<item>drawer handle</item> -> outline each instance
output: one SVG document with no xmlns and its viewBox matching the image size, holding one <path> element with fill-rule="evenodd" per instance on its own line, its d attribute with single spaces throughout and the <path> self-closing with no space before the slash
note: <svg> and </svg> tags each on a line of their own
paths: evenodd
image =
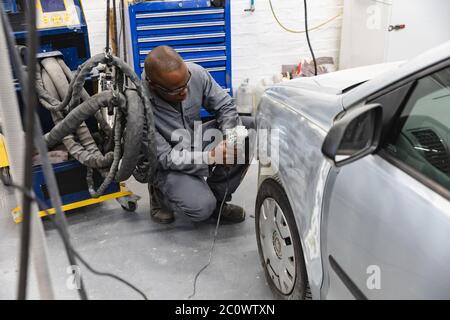
<svg viewBox="0 0 450 320">
<path fill-rule="evenodd" d="M 217 67 L 215 68 L 207 68 L 205 69 L 209 72 L 213 72 L 226 71 L 226 67 Z"/>
<path fill-rule="evenodd" d="M 136 17 L 138 19 L 154 18 L 165 17 L 185 16 L 196 15 L 220 14 L 222 14 L 226 11 L 223 9 L 218 9 L 214 10 L 197 10 L 183 11 L 167 12 L 155 13 L 137 14 Z"/>
<path fill-rule="evenodd" d="M 225 37 L 226 33 L 213 33 L 211 34 L 200 34 L 196 35 L 176 36 L 160 37 L 146 38 L 142 38 L 138 39 L 138 42 L 142 43 L 143 42 L 156 42 L 165 41 L 184 40 L 195 39 L 212 38 L 216 38 Z"/>
<path fill-rule="evenodd" d="M 214 57 L 200 58 L 184 59 L 185 62 L 197 63 L 208 62 L 222 61 L 226 61 L 226 56 L 221 56 L 217 57 Z M 144 67 L 144 63 L 141 63 L 141 67 Z"/>
<path fill-rule="evenodd" d="M 174 50 L 179 53 L 190 53 L 199 52 L 218 51 L 224 51 L 226 50 L 226 46 L 216 46 L 212 47 L 201 47 L 181 48 L 175 48 Z M 140 55 L 145 55 L 149 54 L 152 50 L 140 50 Z"/>
<path fill-rule="evenodd" d="M 198 58 L 184 59 L 185 62 L 194 62 L 192 63 L 208 62 L 220 61 L 224 61 L 227 59 L 226 56 L 221 56 L 217 57 L 212 57 Z"/>
<path fill-rule="evenodd" d="M 141 26 L 137 27 L 137 31 L 156 30 L 172 29 L 183 28 L 192 28 L 201 27 L 220 26 L 224 26 L 226 22 L 222 21 L 217 21 L 219 22 L 196 23 L 176 24 L 157 25 L 147 26 Z"/>
</svg>

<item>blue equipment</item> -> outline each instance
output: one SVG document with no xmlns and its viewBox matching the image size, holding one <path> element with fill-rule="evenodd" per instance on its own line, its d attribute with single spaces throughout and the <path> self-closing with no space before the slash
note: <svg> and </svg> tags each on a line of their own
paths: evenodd
<svg viewBox="0 0 450 320">
<path fill-rule="evenodd" d="M 217 82 L 232 95 L 231 50 L 230 0 L 182 0 L 180 1 L 145 1 L 134 4 L 130 3 L 127 11 L 128 30 L 131 40 L 131 47 L 128 51 L 134 66 L 135 71 L 138 75 L 142 73 L 146 56 L 154 48 L 160 45 L 168 45 L 174 48 L 183 58 L 187 62 L 194 62 L 206 68 Z M 206 110 L 202 110 L 202 117 L 210 116 Z"/>
<path fill-rule="evenodd" d="M 80 0 L 36 0 L 38 33 L 40 37 L 40 53 L 46 53 L 56 51 L 61 52 L 67 65 L 74 70 L 90 57 L 88 31 Z M 18 44 L 25 44 L 26 32 L 25 18 L 23 7 L 26 0 L 2 0 L 3 6 L 7 12 Z"/>
<path fill-rule="evenodd" d="M 40 38 L 39 57 L 62 55 L 65 62 L 71 70 L 76 70 L 78 66 L 90 58 L 88 31 L 82 6 L 80 0 L 36 0 L 38 34 Z M 65 211 L 112 199 L 118 199 L 125 210 L 132 211 L 136 210 L 136 201 L 131 198 L 132 193 L 128 191 L 123 183 L 112 183 L 102 197 L 95 199 L 91 198 L 86 181 L 86 169 L 77 160 L 70 160 L 53 166 L 62 198 L 63 210 Z M 18 45 L 25 45 L 26 37 L 26 31 L 24 7 L 26 0 L 1 0 L 0 4 L 6 10 Z M 33 188 L 36 195 L 45 201 L 47 205 L 50 205 L 49 197 L 41 166 L 35 166 L 33 172 Z M 44 132 L 48 132 L 54 125 L 49 112 L 41 106 L 38 111 Z M 12 213 L 16 223 L 21 221 L 20 208 L 15 208 Z M 96 188 L 101 184 L 102 178 L 94 173 L 94 184 Z M 41 211 L 40 216 L 48 215 L 45 211 Z M 86 88 L 92 95 L 92 88 Z M 49 211 L 54 214 L 54 209 Z M 91 127 L 88 120 L 87 125 Z"/>
</svg>

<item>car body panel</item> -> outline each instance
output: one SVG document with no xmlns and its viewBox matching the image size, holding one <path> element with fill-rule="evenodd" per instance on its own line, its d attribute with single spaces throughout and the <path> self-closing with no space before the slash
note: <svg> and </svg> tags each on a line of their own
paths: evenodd
<svg viewBox="0 0 450 320">
<path fill-rule="evenodd" d="M 333 270 L 329 265 L 329 255 L 333 257 L 347 275 L 368 299 L 435 299 L 450 298 L 450 241 L 450 202 L 378 155 L 370 155 L 362 159 L 341 168 L 337 174 L 331 174 L 327 182 L 327 188 L 322 218 L 322 252 L 325 270 Z M 342 280 L 336 278 L 324 283 L 322 298 L 333 299 L 348 295 L 349 289 L 341 286 Z M 375 270 L 379 271 L 379 287 L 367 283 Z"/>
<path fill-rule="evenodd" d="M 355 297 L 329 265 L 330 255 L 334 256 L 344 271 L 350 275 L 365 298 L 388 298 L 449 297 L 448 286 L 438 281 L 450 278 L 449 268 L 445 269 L 450 263 L 449 246 L 444 240 L 450 233 L 449 217 L 441 212 L 450 212 L 448 200 L 439 195 L 384 159 L 377 155 L 368 156 L 340 169 L 336 169 L 324 158 L 321 149 L 325 137 L 337 116 L 345 115 L 345 110 L 365 103 L 368 98 L 420 71 L 450 58 L 450 42 L 407 63 L 399 63 L 352 69 L 312 78 L 295 80 L 274 86 L 266 91 L 257 110 L 257 129 L 278 129 L 279 159 L 268 165 L 260 164 L 259 175 L 259 186 L 265 179 L 272 178 L 278 180 L 285 190 L 294 213 L 303 249 L 310 288 L 313 298 L 350 298 Z M 368 266 L 379 266 L 382 271 L 382 285 L 390 292 L 367 290 Z M 356 201 L 357 207 L 348 207 L 343 201 L 344 197 Z M 365 215 L 364 203 L 370 203 L 372 210 Z M 380 194 L 386 197 L 386 202 L 376 196 Z M 398 199 L 408 199 L 405 203 L 400 204 Z M 418 234 L 417 238 L 410 239 L 411 234 Z M 432 287 L 433 295 L 425 293 Z M 393 208 L 404 211 L 399 215 Z M 366 241 L 375 238 L 376 243 Z M 358 224 L 367 224 L 361 228 Z"/>
<path fill-rule="evenodd" d="M 367 81 L 385 73 L 391 70 L 396 69 L 404 63 L 402 60 L 397 62 L 385 63 L 366 66 L 338 71 L 335 72 L 322 74 L 314 77 L 302 77 L 276 85 L 285 87 L 298 88 L 304 90 L 317 91 L 325 94 L 338 95 L 344 93 L 354 86 L 364 83 Z"/>
<path fill-rule="evenodd" d="M 318 125 L 312 122 L 294 107 L 287 107 L 270 92 L 266 92 L 259 106 L 257 117 L 257 127 L 258 131 L 269 128 L 272 132 L 278 129 L 279 154 L 280 154 L 279 162 L 275 161 L 267 165 L 260 164 L 259 171 L 259 185 L 267 178 L 274 178 L 280 181 L 285 190 L 293 210 L 302 243 L 308 277 L 312 295 L 316 299 L 320 297 L 320 288 L 322 284 L 322 266 L 320 246 L 320 218 L 322 202 L 322 194 L 325 187 L 325 181 L 331 166 L 321 155 L 319 147 L 323 141 L 326 131 Z M 292 152 L 292 150 L 303 150 L 300 152 Z M 288 154 L 292 156 L 281 156 Z"/>
<path fill-rule="evenodd" d="M 257 129 L 278 129 L 279 155 L 279 162 L 272 163 L 269 167 L 260 165 L 259 180 L 259 185 L 267 178 L 276 177 L 284 187 L 293 209 L 301 237 L 310 288 L 313 298 L 320 299 L 320 291 L 323 280 L 322 261 L 320 247 L 320 230 L 323 194 L 328 174 L 332 165 L 322 156 L 321 145 L 336 116 L 343 110 L 340 93 L 348 87 L 368 80 L 369 76 L 375 76 L 382 70 L 389 69 L 384 66 L 378 66 L 365 67 L 333 73 L 338 77 L 345 80 L 336 81 L 336 86 L 332 87 L 329 77 L 322 79 L 305 78 L 291 81 L 272 87 L 265 92 L 257 111 Z M 398 63 L 390 64 L 389 68 L 396 67 Z M 302 152 L 292 152 L 292 150 L 302 150 Z M 290 155 L 287 158 L 281 155 Z"/>
<path fill-rule="evenodd" d="M 310 78 L 323 88 L 329 88 L 329 91 L 338 94 L 345 93 L 355 86 L 362 84 L 390 70 L 395 70 L 405 62 L 399 61 L 397 62 L 385 63 L 366 66 L 329 73 Z"/>
<path fill-rule="evenodd" d="M 266 91 L 263 97 L 267 97 L 273 101 L 275 100 L 286 108 L 290 109 L 297 114 L 301 114 L 309 121 L 318 126 L 325 131 L 329 129 L 333 123 L 333 119 L 339 112 L 343 111 L 341 104 L 341 96 L 323 94 L 317 91 L 301 90 L 295 87 L 285 86 L 275 86 Z M 260 106 L 260 108 L 266 108 L 264 98 Z"/>
</svg>

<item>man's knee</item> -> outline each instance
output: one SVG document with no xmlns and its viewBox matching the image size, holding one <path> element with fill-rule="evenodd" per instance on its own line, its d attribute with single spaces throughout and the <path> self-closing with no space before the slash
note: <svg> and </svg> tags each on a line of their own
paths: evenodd
<svg viewBox="0 0 450 320">
<path fill-rule="evenodd" d="M 217 202 L 215 198 L 212 194 L 205 194 L 201 195 L 197 195 L 193 196 L 189 204 L 185 203 L 182 208 L 184 212 L 191 220 L 195 222 L 199 222 L 207 220 L 213 213 L 216 207 Z"/>
</svg>

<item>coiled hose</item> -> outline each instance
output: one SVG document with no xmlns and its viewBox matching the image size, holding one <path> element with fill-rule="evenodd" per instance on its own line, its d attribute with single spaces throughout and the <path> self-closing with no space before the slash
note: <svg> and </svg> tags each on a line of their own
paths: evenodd
<svg viewBox="0 0 450 320">
<path fill-rule="evenodd" d="M 113 156 L 112 152 L 107 153 L 105 156 L 100 152 L 85 122 L 79 124 L 74 132 L 76 135 L 68 134 L 61 138 L 57 143 L 62 141 L 68 151 L 74 158 L 87 167 L 96 168 L 105 168 L 110 166 L 113 160 Z M 42 88 L 46 89 L 46 94 L 52 98 L 51 103 L 55 104 L 60 103 L 58 99 L 67 93 L 69 86 L 69 82 L 59 64 L 55 58 L 48 58 L 41 61 L 42 67 L 39 64 L 38 69 L 37 81 L 42 83 Z M 57 126 L 64 118 L 64 113 L 60 111 L 51 111 L 53 121 Z M 110 135 L 111 127 L 109 131 L 102 125 L 101 130 L 105 136 Z M 46 101 L 41 98 L 40 90 L 38 88 L 38 93 L 41 103 L 45 106 Z M 89 98 L 87 92 L 83 99 Z M 99 112 L 100 118 L 103 118 Z M 54 147 L 49 145 L 49 148 Z"/>
<path fill-rule="evenodd" d="M 38 67 L 37 78 L 37 91 L 41 104 L 51 112 L 55 126 L 45 137 L 48 147 L 52 148 L 62 142 L 73 157 L 88 168 L 87 181 L 91 197 L 100 197 L 112 181 L 124 181 L 133 175 L 137 181 L 144 183 L 151 182 L 156 168 L 156 159 L 155 132 L 152 106 L 148 94 L 138 77 L 128 65 L 117 57 L 100 54 L 93 57 L 80 66 L 74 76 L 62 59 L 53 57 L 43 59 Z M 122 93 L 108 90 L 90 97 L 84 89 L 85 79 L 98 64 L 113 65 L 134 85 L 135 89 L 127 89 Z M 84 121 L 93 116 L 97 119 L 100 131 L 107 141 L 102 149 L 107 153 L 103 155 L 93 138 Z M 102 115 L 101 109 L 113 107 L 115 112 L 114 128 L 110 127 Z M 94 186 L 93 173 L 94 169 L 98 170 L 105 179 L 97 191 Z M 109 146 L 114 140 L 113 151 Z"/>
</svg>

